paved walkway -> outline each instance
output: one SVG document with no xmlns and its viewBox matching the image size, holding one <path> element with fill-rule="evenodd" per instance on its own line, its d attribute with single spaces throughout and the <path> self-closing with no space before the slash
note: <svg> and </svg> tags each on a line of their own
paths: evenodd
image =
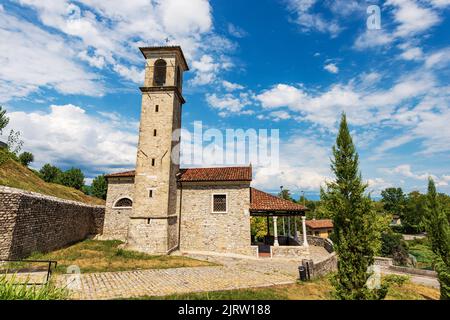
<svg viewBox="0 0 450 320">
<path fill-rule="evenodd" d="M 217 262 L 222 266 L 143 270 L 84 274 L 80 275 L 80 289 L 73 291 L 72 299 L 104 299 L 129 298 L 143 296 L 160 296 L 172 294 L 193 292 L 227 290 L 243 288 L 258 287 L 294 283 L 299 275 L 297 269 L 300 261 L 275 259 L 240 259 L 216 256 L 207 256 L 189 255 L 195 258 Z M 63 287 L 67 282 L 67 276 L 59 276 L 56 281 Z M 327 253 L 319 248 L 311 253 L 317 258 Z"/>
</svg>

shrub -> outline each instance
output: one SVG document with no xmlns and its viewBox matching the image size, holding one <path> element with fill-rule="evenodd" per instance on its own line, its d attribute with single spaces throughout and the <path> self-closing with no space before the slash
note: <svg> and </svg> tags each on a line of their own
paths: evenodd
<svg viewBox="0 0 450 320">
<path fill-rule="evenodd" d="M 19 161 L 22 165 L 27 166 L 32 162 L 34 161 L 34 155 L 32 153 L 28 152 L 24 152 L 19 155 Z"/>
</svg>

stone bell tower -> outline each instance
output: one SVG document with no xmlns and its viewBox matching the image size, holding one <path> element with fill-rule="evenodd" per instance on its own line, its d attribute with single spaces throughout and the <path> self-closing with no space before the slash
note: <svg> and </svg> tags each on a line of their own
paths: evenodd
<svg viewBox="0 0 450 320">
<path fill-rule="evenodd" d="M 134 250 L 155 254 L 166 254 L 178 246 L 177 184 L 176 175 L 179 170 L 179 148 L 174 148 L 180 141 L 173 135 L 181 126 L 181 106 L 185 102 L 182 95 L 182 80 L 183 72 L 189 69 L 180 46 L 168 46 L 166 47 L 146 47 L 140 49 L 146 60 L 145 81 L 144 86 L 140 88 L 142 95 L 142 104 L 134 186 L 134 196 L 132 213 L 130 217 L 127 241 L 127 247 Z"/>
</svg>

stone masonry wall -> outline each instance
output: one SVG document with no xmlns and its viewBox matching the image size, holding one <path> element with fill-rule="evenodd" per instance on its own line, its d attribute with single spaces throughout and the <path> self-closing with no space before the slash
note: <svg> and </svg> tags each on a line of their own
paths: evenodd
<svg viewBox="0 0 450 320">
<path fill-rule="evenodd" d="M 134 178 L 108 178 L 108 187 L 106 203 L 105 218 L 103 233 L 101 237 L 102 240 L 120 240 L 125 242 L 127 238 L 129 223 L 129 218 L 132 213 L 132 208 L 114 208 L 115 203 L 122 198 L 128 198 L 132 200 L 134 199 L 133 195 L 134 191 Z"/>
<path fill-rule="evenodd" d="M 102 233 L 104 214 L 104 206 L 92 206 L 80 203 L 6 187 L 0 187 L 0 259 L 16 259 L 23 258 L 34 252 L 46 252 L 58 249 L 84 239 L 89 235 Z"/>
<path fill-rule="evenodd" d="M 180 247 L 181 251 L 208 251 L 224 253 L 233 253 L 249 255 L 254 255 L 254 251 L 251 247 L 250 222 L 250 218 L 248 210 L 250 203 L 250 193 L 248 184 L 238 185 L 191 185 L 183 184 L 182 192 L 181 219 L 181 239 Z M 227 194 L 228 200 L 228 213 L 212 213 L 212 193 L 223 193 Z"/>
</svg>

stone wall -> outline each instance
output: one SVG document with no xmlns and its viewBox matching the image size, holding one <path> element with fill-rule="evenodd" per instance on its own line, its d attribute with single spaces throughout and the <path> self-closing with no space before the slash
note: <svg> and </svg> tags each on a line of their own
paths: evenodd
<svg viewBox="0 0 450 320">
<path fill-rule="evenodd" d="M 101 237 L 102 240 L 110 240 L 117 239 L 125 242 L 127 238 L 129 223 L 129 218 L 132 212 L 132 208 L 115 208 L 114 206 L 117 201 L 123 198 L 128 198 L 133 200 L 134 186 L 134 178 L 130 177 L 123 177 L 119 178 L 108 178 L 108 187 L 106 205 L 103 234 Z"/>
<path fill-rule="evenodd" d="M 284 257 L 291 258 L 305 258 L 309 256 L 309 250 L 307 247 L 299 246 L 294 246 L 290 245 L 292 246 L 271 246 L 271 256 L 274 258 Z"/>
<path fill-rule="evenodd" d="M 58 249 L 84 239 L 90 235 L 102 233 L 105 207 L 101 206 L 92 206 L 80 203 L 6 187 L 0 187 L 0 259 L 19 259 L 27 256 L 34 252 L 46 252 Z"/>
<path fill-rule="evenodd" d="M 232 253 L 248 255 L 254 255 L 255 253 L 251 246 L 250 221 L 249 211 L 245 209 L 250 207 L 250 192 L 248 184 L 234 185 L 217 185 L 213 184 L 207 185 L 184 184 L 181 191 L 181 240 L 180 249 L 183 251 L 205 251 L 225 253 Z M 212 213 L 212 195 L 215 193 L 223 193 L 227 194 L 228 206 L 228 213 Z"/>
<path fill-rule="evenodd" d="M 313 260 L 307 259 L 302 260 L 302 264 L 309 272 L 311 279 L 317 278 L 318 277 L 323 276 L 331 272 L 337 271 L 337 256 L 335 252 L 331 253 L 327 257 L 320 261 L 314 262 Z"/>
</svg>

